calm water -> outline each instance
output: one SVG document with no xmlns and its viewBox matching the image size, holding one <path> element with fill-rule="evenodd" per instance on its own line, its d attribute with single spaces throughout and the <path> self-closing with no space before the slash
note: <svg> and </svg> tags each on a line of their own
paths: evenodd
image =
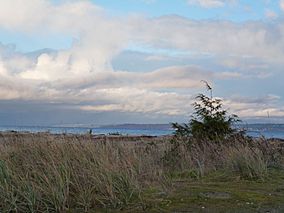
<svg viewBox="0 0 284 213">
<path fill-rule="evenodd" d="M 90 129 L 92 130 L 92 134 L 116 134 L 118 133 L 124 135 L 146 135 L 155 136 L 168 135 L 173 133 L 173 130 L 167 129 L 153 129 L 155 130 L 147 129 L 138 129 L 116 128 L 102 128 L 80 127 L 42 127 L 38 126 L 34 127 L 28 126 L 18 126 L 16 127 L 0 127 L 0 131 L 9 131 L 30 132 L 34 133 L 43 132 L 48 132 L 57 134 L 64 133 L 82 134 L 89 133 Z"/>
<path fill-rule="evenodd" d="M 248 135 L 255 137 L 258 137 L 263 136 L 266 138 L 277 138 L 284 139 L 284 124 L 251 124 L 247 125 L 243 125 L 243 128 L 246 129 Z"/>
<path fill-rule="evenodd" d="M 148 135 L 155 136 L 168 135 L 173 133 L 173 131 L 170 127 L 166 128 L 165 127 L 161 128 L 153 128 L 155 129 L 147 128 L 143 128 L 143 129 L 127 127 L 128 128 L 114 128 L 116 127 L 108 128 L 101 128 L 79 127 L 47 127 L 33 126 L 35 127 L 29 126 L 9 126 L 4 127 L 0 127 L 0 131 L 9 131 L 30 132 L 35 133 L 39 132 L 62 133 L 84 134 L 89 132 L 91 128 L 93 134 L 110 134 L 117 133 L 125 135 Z M 246 129 L 248 135 L 255 137 L 263 136 L 267 138 L 279 138 L 284 139 L 284 124 L 247 124 L 240 127 Z"/>
</svg>

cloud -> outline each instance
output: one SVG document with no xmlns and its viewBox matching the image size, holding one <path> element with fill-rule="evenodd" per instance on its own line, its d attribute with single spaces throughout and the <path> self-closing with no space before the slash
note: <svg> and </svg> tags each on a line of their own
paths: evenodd
<svg viewBox="0 0 284 213">
<path fill-rule="evenodd" d="M 273 95 L 265 95 L 267 96 L 257 97 L 259 98 L 251 97 L 234 97 L 230 99 L 225 99 L 224 101 L 224 105 L 230 107 L 230 111 L 244 118 L 263 117 L 268 117 L 268 115 L 272 117 L 280 117 L 284 116 L 284 108 L 278 106 L 280 103 L 281 98 L 279 96 Z"/>
<path fill-rule="evenodd" d="M 191 5 L 198 5 L 205 8 L 214 8 L 223 7 L 225 4 L 226 0 L 188 0 L 188 4 Z"/>
<path fill-rule="evenodd" d="M 244 77 L 243 74 L 242 74 L 238 72 L 218 72 L 220 73 L 216 73 L 215 76 L 220 79 L 236 79 Z"/>
<path fill-rule="evenodd" d="M 100 20 L 103 16 L 103 10 L 90 2 L 85 0 L 81 1 L 61 1 L 57 4 L 51 2 L 47 0 L 29 0 L 28 2 L 24 2 L 20 0 L 12 0 L 10 1 L 2 1 L 0 9 L 0 26 L 6 29 L 14 31 L 21 31 L 29 33 L 41 33 L 37 30 L 42 30 L 43 33 L 58 32 L 73 32 L 77 33 L 79 28 L 80 31 L 86 29 L 93 24 L 87 22 L 92 21 Z"/>
<path fill-rule="evenodd" d="M 275 11 L 268 9 L 266 9 L 265 12 L 265 16 L 270 19 L 275 19 L 279 16 L 278 15 Z"/>
<path fill-rule="evenodd" d="M 97 90 L 96 96 L 103 97 L 104 101 L 110 102 L 106 104 L 87 105 L 81 107 L 82 110 L 91 111 L 107 112 L 111 111 L 128 112 L 150 113 L 172 115 L 182 115 L 187 114 L 190 108 L 191 96 L 187 95 L 181 95 L 171 92 L 162 93 L 150 91 L 144 89 L 124 88 L 119 88 L 115 89 L 109 89 Z"/>
<path fill-rule="evenodd" d="M 257 58 L 270 61 L 281 61 L 284 56 L 283 51 L 284 46 L 283 25 L 281 22 L 270 23 L 258 22 L 257 21 L 251 22 L 237 23 L 226 21 L 196 21 L 176 16 L 165 16 L 152 20 L 146 20 L 144 24 L 140 28 L 144 27 L 145 30 L 139 33 L 140 41 L 147 45 L 151 45 L 156 48 L 165 49 L 177 49 L 185 51 L 189 51 L 198 54 L 207 54 L 217 56 L 221 56 L 225 55 L 232 56 L 239 56 L 243 58 Z"/>
<path fill-rule="evenodd" d="M 14 32 L 21 32 L 35 36 L 49 36 L 54 34 L 63 35 L 69 35 L 74 38 L 74 43 L 70 49 L 59 52 L 56 56 L 48 54 L 43 54 L 38 57 L 35 68 L 22 73 L 22 78 L 37 79 L 55 79 L 60 76 L 67 76 L 79 74 L 81 75 L 88 72 L 102 71 L 109 68 L 109 63 L 112 57 L 128 45 L 129 33 L 126 25 L 123 20 L 115 19 L 108 19 L 103 10 L 89 1 L 63 1 L 56 4 L 46 0 L 32 0 L 26 3 L 19 0 L 0 2 L 0 28 Z M 106 36 L 113 32 L 116 36 Z M 56 69 L 60 69 L 59 73 Z"/>
<path fill-rule="evenodd" d="M 166 16 L 152 19 L 148 19 L 140 16 L 119 18 L 120 17 L 111 18 L 107 16 L 102 8 L 97 7 L 89 1 L 69 1 L 59 4 L 51 4 L 50 1 L 38 0 L 32 0 L 30 4 L 25 4 L 21 1 L 17 0 L 13 0 L 0 3 L 0 27 L 4 28 L 8 28 L 15 31 L 24 31 L 48 34 L 53 33 L 70 34 L 79 41 L 75 43 L 70 51 L 73 57 L 87 58 L 88 63 L 107 65 L 113 56 L 129 46 L 130 42 L 137 45 L 152 47 L 154 49 L 165 49 L 187 51 L 198 54 L 231 55 L 236 55 L 244 57 L 255 57 L 270 60 L 282 60 L 283 56 L 284 38 L 283 26 L 282 22 L 268 23 L 255 21 L 251 22 L 237 23 L 225 21 L 197 21 L 175 16 Z M 24 7 L 23 12 L 18 13 L 11 10 Z M 14 17 L 9 14 L 20 14 Z M 115 36 L 107 36 L 112 33 Z"/>
<path fill-rule="evenodd" d="M 29 57 L 30 54 L 21 54 L 2 45 L 2 52 L 9 52 L 9 60 L 5 59 L 4 54 L 0 55 L 0 74 L 1 78 L 0 83 L 0 100 L 14 100 L 41 101 L 55 103 L 64 103 L 79 109 L 86 111 L 104 112 L 109 111 L 164 114 L 169 115 L 183 115 L 188 109 L 188 103 L 191 103 L 191 95 L 186 95 L 175 92 L 164 92 L 159 90 L 166 89 L 181 89 L 198 88 L 202 86 L 200 79 L 210 79 L 213 75 L 209 72 L 205 71 L 197 67 L 189 66 L 176 66 L 164 68 L 145 73 L 107 70 L 103 72 L 89 72 L 84 73 L 84 61 L 78 66 L 81 72 L 77 73 L 76 70 L 70 62 L 69 53 L 60 51 L 52 54 L 40 53 L 38 57 Z M 10 61 L 13 61 L 13 66 L 10 66 Z M 26 66 L 21 66 L 25 60 Z M 90 67 L 85 67 L 88 71 Z M 76 61 L 76 64 L 80 62 Z"/>
<path fill-rule="evenodd" d="M 280 9 L 284 11 L 284 0 L 280 0 L 279 3 Z"/>
<path fill-rule="evenodd" d="M 0 29 L 18 33 L 19 32 L 35 36 L 66 35 L 73 37 L 74 41 L 69 49 L 26 54 L 18 52 L 13 45 L 0 45 L 0 100 L 33 100 L 56 103 L 64 103 L 85 111 L 104 112 L 116 111 L 123 112 L 151 113 L 171 115 L 180 115 L 185 114 L 189 111 L 195 89 L 202 86 L 200 80 L 206 80 L 214 83 L 215 80 L 244 79 L 244 72 L 250 73 L 254 77 L 258 75 L 253 71 L 264 66 L 261 73 L 265 76 L 270 73 L 266 72 L 273 64 L 283 65 L 284 50 L 284 26 L 282 22 L 277 21 L 270 23 L 256 21 L 239 23 L 212 20 L 198 21 L 176 16 L 166 16 L 155 18 L 146 18 L 142 16 L 113 17 L 107 15 L 103 9 L 96 6 L 90 1 L 61 1 L 56 4 L 46 0 L 33 0 L 26 2 L 20 0 L 0 1 Z M 146 72 L 136 72 L 132 70 L 114 69 L 112 62 L 113 58 L 129 48 L 132 44 L 152 50 L 151 56 L 145 58 L 146 63 L 167 61 L 171 58 L 173 52 L 188 54 L 191 61 L 177 65 L 169 65 L 156 68 Z M 249 103 L 245 102 L 240 106 L 232 100 L 228 104 L 233 106 L 242 115 L 246 116 L 257 107 L 259 103 Z M 206 63 L 210 59 L 218 62 L 227 69 L 216 72 L 216 68 L 208 67 Z M 198 2 L 211 7 L 221 6 L 228 1 L 213 0 Z M 277 109 L 276 104 L 271 106 L 263 106 L 258 110 L 268 110 Z M 164 52 L 163 56 L 159 55 L 160 51 Z M 246 112 L 245 106 L 251 111 Z M 198 59 L 200 62 L 191 62 Z"/>
<path fill-rule="evenodd" d="M 14 47 L 1 45 L 0 52 L 0 86 L 0 100 L 14 100 L 41 101 L 55 103 L 64 103 L 79 109 L 86 111 L 94 111 L 103 112 L 110 111 L 163 114 L 170 115 L 180 115 L 186 113 L 191 99 L 191 95 L 185 95 L 174 92 L 164 92 L 159 90 L 166 89 L 173 89 L 182 88 L 186 89 L 193 88 L 198 88 L 202 86 L 200 80 L 205 78 L 208 79 L 214 76 L 209 72 L 193 66 L 175 66 L 163 68 L 148 72 L 131 72 L 108 69 L 101 71 L 93 71 L 92 67 L 84 60 L 80 60 L 72 55 L 69 50 L 49 53 L 40 52 L 38 56 L 29 53 L 27 54 L 17 52 Z"/>
</svg>

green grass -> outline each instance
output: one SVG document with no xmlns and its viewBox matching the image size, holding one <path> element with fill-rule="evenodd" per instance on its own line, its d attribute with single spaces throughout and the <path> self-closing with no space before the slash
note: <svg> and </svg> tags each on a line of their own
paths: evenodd
<svg viewBox="0 0 284 213">
<path fill-rule="evenodd" d="M 225 177 L 220 173 L 214 173 L 203 179 L 196 181 L 186 179 L 177 181 L 173 181 L 173 189 L 167 192 L 161 193 L 161 191 L 153 190 L 145 192 L 147 198 L 146 201 L 149 206 L 148 212 L 284 212 L 284 171 L 276 170 L 271 170 L 266 181 L 255 181 L 239 180 L 235 177 Z"/>
</svg>

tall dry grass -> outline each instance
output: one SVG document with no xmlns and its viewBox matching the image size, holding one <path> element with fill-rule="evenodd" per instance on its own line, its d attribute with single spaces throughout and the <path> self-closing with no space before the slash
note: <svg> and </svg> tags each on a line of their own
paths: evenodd
<svg viewBox="0 0 284 213">
<path fill-rule="evenodd" d="M 233 175 L 242 179 L 255 180 L 262 180 L 266 178 L 268 173 L 268 168 L 271 167 L 283 169 L 284 167 L 284 143 L 280 142 L 272 143 L 270 141 L 263 139 L 252 139 L 247 137 L 235 135 L 236 136 L 220 141 L 200 140 L 192 138 L 175 138 L 171 140 L 172 145 L 163 158 L 165 164 L 170 171 L 190 171 L 191 176 L 198 178 L 201 178 L 209 173 L 213 171 L 224 171 L 225 173 Z"/>
<path fill-rule="evenodd" d="M 124 139 L 113 141 L 108 138 L 94 139 L 89 136 L 54 136 L 50 135 L 40 136 L 30 135 L 29 139 L 20 135 L 11 137 L 2 136 L 2 141 L 0 145 L 0 212 L 66 212 L 72 210 L 87 212 L 95 208 L 103 208 L 122 209 L 127 207 L 144 208 L 143 191 L 151 186 L 159 187 L 170 190 L 172 179 L 181 177 L 192 178 L 200 178 L 213 171 L 224 170 L 241 178 L 252 179 L 262 179 L 266 177 L 269 165 L 280 165 L 282 160 L 271 158 L 272 147 L 264 147 L 264 142 L 256 142 L 252 144 L 244 139 L 235 139 L 230 143 L 214 143 L 195 141 L 190 138 L 161 138 L 142 141 L 133 141 Z"/>
<path fill-rule="evenodd" d="M 99 141 L 94 141 L 87 137 L 83 138 L 71 137 L 62 137 L 55 140 L 49 138 L 48 140 L 39 142 L 35 139 L 31 137 L 31 142 L 25 141 L 18 141 L 5 142 L 0 144 L 0 212 L 65 212 L 71 209 L 75 209 L 86 212 L 93 208 L 121 208 L 142 202 L 140 194 L 143 187 L 153 183 L 160 183 L 163 178 L 163 171 L 159 161 L 162 157 L 163 151 L 153 147 L 150 150 L 147 145 L 134 143 Z"/>
</svg>

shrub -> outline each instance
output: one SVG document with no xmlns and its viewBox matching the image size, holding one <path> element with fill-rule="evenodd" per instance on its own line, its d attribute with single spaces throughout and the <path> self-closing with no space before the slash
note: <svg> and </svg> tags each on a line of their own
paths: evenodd
<svg viewBox="0 0 284 213">
<path fill-rule="evenodd" d="M 219 139 L 223 139 L 237 132 L 233 127 L 233 124 L 239 121 L 237 115 L 231 114 L 233 115 L 228 115 L 228 112 L 221 107 L 223 107 L 222 100 L 217 98 L 212 98 L 212 89 L 208 83 L 204 81 L 206 84 L 207 88 L 211 93 L 211 98 L 203 94 L 196 95 L 196 100 L 193 104 L 194 109 L 194 113 L 192 114 L 192 118 L 188 124 L 184 124 L 172 123 L 173 126 L 176 130 L 175 135 L 184 136 L 192 136 L 196 138 L 204 138 L 212 140 Z"/>
</svg>

